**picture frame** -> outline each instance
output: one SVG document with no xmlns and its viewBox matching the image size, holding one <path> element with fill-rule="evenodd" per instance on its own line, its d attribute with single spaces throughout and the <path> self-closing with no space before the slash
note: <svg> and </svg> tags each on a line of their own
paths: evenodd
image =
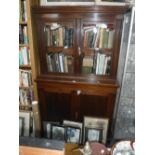
<svg viewBox="0 0 155 155">
<path fill-rule="evenodd" d="M 58 122 L 44 121 L 43 121 L 43 134 L 45 138 L 51 139 L 52 137 L 52 125 L 57 125 L 61 124 Z"/>
<path fill-rule="evenodd" d="M 56 125 L 52 125 L 51 131 L 52 139 L 56 140 L 60 140 L 65 141 L 65 127 L 64 126 Z"/>
<path fill-rule="evenodd" d="M 19 136 L 23 136 L 24 132 L 24 117 L 19 117 Z"/>
<path fill-rule="evenodd" d="M 63 124 L 66 128 L 67 126 L 72 127 L 79 128 L 81 132 L 80 133 L 80 137 L 79 141 L 81 144 L 82 140 L 82 136 L 83 132 L 82 134 L 83 128 L 83 123 L 79 122 L 71 121 L 67 120 L 63 120 Z"/>
<path fill-rule="evenodd" d="M 43 133 L 44 137 L 50 139 L 51 137 L 51 127 L 52 129 L 51 124 L 50 122 L 45 122 L 44 120 L 43 125 Z"/>
<path fill-rule="evenodd" d="M 67 143 L 71 143 L 80 144 L 81 130 L 80 128 L 69 126 L 68 126 L 65 128 L 66 132 L 66 141 Z"/>
<path fill-rule="evenodd" d="M 85 141 L 94 142 L 102 142 L 102 129 L 92 128 L 87 128 L 86 126 L 85 131 Z"/>
<path fill-rule="evenodd" d="M 84 126 L 84 134 L 83 143 L 85 143 L 86 139 L 86 132 L 87 128 L 92 128 L 98 130 L 96 129 L 101 130 L 102 130 L 102 134 L 100 135 L 102 135 L 101 142 L 105 144 L 106 144 L 108 131 L 109 123 L 109 119 L 107 118 L 100 118 L 96 117 L 84 116 L 84 124 L 83 122 Z"/>
<path fill-rule="evenodd" d="M 31 112 L 29 111 L 20 111 L 19 114 L 19 118 L 23 120 L 24 124 L 23 125 L 23 132 L 22 136 L 29 136 L 30 134 L 30 116 Z"/>
</svg>

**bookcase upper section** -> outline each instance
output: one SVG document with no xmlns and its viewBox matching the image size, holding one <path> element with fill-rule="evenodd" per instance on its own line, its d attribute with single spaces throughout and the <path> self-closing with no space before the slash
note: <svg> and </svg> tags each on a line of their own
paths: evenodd
<svg viewBox="0 0 155 155">
<path fill-rule="evenodd" d="M 34 30 L 37 40 L 38 49 L 38 53 L 40 58 L 40 75 L 47 75 L 53 77 L 63 77 L 67 78 L 81 77 L 86 79 L 91 76 L 99 80 L 110 78 L 115 79 L 116 77 L 119 54 L 121 37 L 122 26 L 123 18 L 123 14 L 130 8 L 127 6 L 114 6 L 116 7 L 108 6 L 67 6 L 69 7 L 61 6 L 55 6 L 51 7 L 32 7 L 31 9 L 32 13 Z"/>
</svg>

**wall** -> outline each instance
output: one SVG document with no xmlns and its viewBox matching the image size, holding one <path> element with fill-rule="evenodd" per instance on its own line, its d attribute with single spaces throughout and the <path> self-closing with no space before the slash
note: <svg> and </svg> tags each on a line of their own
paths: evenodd
<svg viewBox="0 0 155 155">
<path fill-rule="evenodd" d="M 133 17 L 131 13 L 129 13 L 125 15 L 125 19 L 124 24 L 121 49 L 120 54 L 119 64 L 117 78 L 119 82 L 120 88 L 117 95 L 116 105 L 114 117 L 115 122 L 114 135 L 114 139 L 122 139 L 126 138 L 131 139 L 135 137 L 135 27 L 135 22 Z M 131 34 L 131 40 L 129 36 L 129 35 Z M 131 21 L 133 21 L 133 25 L 132 23 Z"/>
</svg>

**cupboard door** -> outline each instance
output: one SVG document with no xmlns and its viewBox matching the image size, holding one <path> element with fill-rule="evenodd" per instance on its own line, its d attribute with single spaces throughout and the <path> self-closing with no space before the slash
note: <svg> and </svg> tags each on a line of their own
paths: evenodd
<svg viewBox="0 0 155 155">
<path fill-rule="evenodd" d="M 121 18 L 118 20 L 116 16 L 110 15 L 109 16 L 98 13 L 95 14 L 89 15 L 88 15 L 82 19 L 81 26 L 81 47 L 82 51 L 81 58 L 81 73 L 85 75 L 86 74 L 91 74 L 96 75 L 100 78 L 107 77 L 112 77 L 116 76 L 117 64 L 119 54 L 118 51 L 120 35 L 120 29 L 119 29 L 121 22 Z"/>
<path fill-rule="evenodd" d="M 76 20 L 74 19 L 66 18 L 66 17 L 59 14 L 53 15 L 55 14 L 50 14 L 52 15 L 45 15 L 39 16 L 36 21 L 37 28 L 38 40 L 39 53 L 41 66 L 41 71 L 42 73 L 55 74 L 74 74 L 76 71 L 76 60 L 75 58 L 77 54 L 76 53 Z M 55 18 L 56 15 L 61 17 Z"/>
<path fill-rule="evenodd" d="M 62 120 L 67 119 L 67 120 L 70 119 L 70 115 L 71 99 L 71 95 L 66 93 L 50 92 L 42 90 L 41 89 L 39 93 L 40 97 L 40 108 L 42 117 L 42 121 L 49 121 L 62 122 Z"/>
<path fill-rule="evenodd" d="M 78 105 L 79 109 L 78 118 L 79 121 L 83 121 L 83 118 L 86 116 L 97 117 L 104 118 L 102 117 L 109 118 L 109 122 L 110 121 L 112 120 L 113 108 L 114 110 L 115 95 L 113 94 L 106 94 L 102 96 L 95 95 L 81 94 L 79 100 L 79 104 L 78 102 L 79 106 Z"/>
</svg>

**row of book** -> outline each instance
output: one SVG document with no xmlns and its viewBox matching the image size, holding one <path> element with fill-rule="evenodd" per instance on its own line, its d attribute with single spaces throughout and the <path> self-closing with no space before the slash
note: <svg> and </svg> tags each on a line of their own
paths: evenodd
<svg viewBox="0 0 155 155">
<path fill-rule="evenodd" d="M 98 75 L 109 75 L 110 73 L 110 72 L 111 56 L 109 56 L 99 52 L 96 52 L 94 56 L 95 57 L 85 56 L 83 59 L 82 68 L 82 72 L 85 73 L 92 73 Z"/>
<path fill-rule="evenodd" d="M 22 87 L 28 87 L 32 86 L 32 75 L 31 70 L 25 70 L 19 69 L 19 86 Z"/>
<path fill-rule="evenodd" d="M 47 46 L 58 47 L 63 47 L 68 48 L 73 46 L 73 28 L 61 27 L 58 26 L 53 28 L 52 26 L 46 26 L 47 42 Z"/>
<path fill-rule="evenodd" d="M 28 44 L 28 30 L 26 25 L 19 25 L 19 43 L 22 44 Z"/>
<path fill-rule="evenodd" d="M 73 73 L 73 58 L 72 56 L 64 55 L 64 53 L 63 52 L 60 52 L 56 53 L 50 53 L 46 55 L 47 61 L 48 71 L 51 72 L 56 72 L 69 73 Z"/>
<path fill-rule="evenodd" d="M 27 21 L 26 6 L 26 0 L 19 0 L 19 21 L 22 22 L 22 21 L 25 22 Z"/>
<path fill-rule="evenodd" d="M 19 65 L 30 65 L 30 53 L 29 55 L 30 52 L 28 47 L 19 47 Z"/>
<path fill-rule="evenodd" d="M 84 48 L 106 48 L 111 49 L 113 46 L 113 40 L 114 34 L 114 30 L 110 28 L 106 28 L 96 25 L 98 26 L 91 26 L 83 27 L 84 33 L 84 38 L 83 40 Z"/>
<path fill-rule="evenodd" d="M 23 108 L 27 106 L 31 106 L 31 104 L 34 99 L 34 93 L 32 89 L 19 89 L 19 105 L 22 109 L 23 106 Z"/>
</svg>

